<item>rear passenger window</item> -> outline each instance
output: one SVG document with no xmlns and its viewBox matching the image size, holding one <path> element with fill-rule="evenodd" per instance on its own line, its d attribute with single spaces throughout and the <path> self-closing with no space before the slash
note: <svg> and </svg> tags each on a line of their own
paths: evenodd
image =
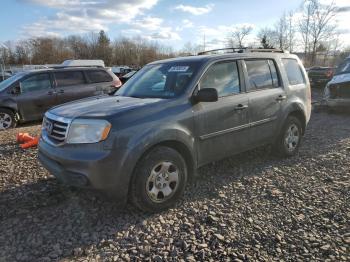
<svg viewBox="0 0 350 262">
<path fill-rule="evenodd" d="M 278 76 L 274 62 L 271 60 L 246 60 L 245 62 L 248 74 L 248 77 L 251 89 L 263 89 L 272 88 L 280 86 Z"/>
<path fill-rule="evenodd" d="M 303 84 L 305 83 L 305 79 L 303 75 L 302 70 L 299 65 L 297 60 L 293 59 L 282 59 L 283 64 L 286 72 L 287 74 L 288 80 L 290 85 L 294 85 Z"/>
<path fill-rule="evenodd" d="M 80 71 L 66 71 L 62 72 L 56 72 L 55 75 L 56 81 L 58 86 L 61 87 L 75 85 L 84 84 L 85 82 L 84 76 L 82 72 Z"/>
<path fill-rule="evenodd" d="M 32 76 L 20 82 L 20 86 L 21 90 L 22 93 L 26 93 L 35 91 L 44 90 L 51 88 L 51 83 L 49 74 L 39 74 Z"/>
<path fill-rule="evenodd" d="M 90 82 L 94 83 L 109 82 L 113 81 L 113 78 L 106 72 L 102 70 L 97 70 L 95 71 L 86 71 L 87 74 L 90 81 Z"/>
<path fill-rule="evenodd" d="M 237 66 L 237 62 L 222 62 L 213 65 L 209 68 L 203 77 L 200 82 L 200 89 L 211 88 L 216 88 L 218 92 L 219 97 L 240 93 L 240 88 L 239 75 Z"/>
</svg>

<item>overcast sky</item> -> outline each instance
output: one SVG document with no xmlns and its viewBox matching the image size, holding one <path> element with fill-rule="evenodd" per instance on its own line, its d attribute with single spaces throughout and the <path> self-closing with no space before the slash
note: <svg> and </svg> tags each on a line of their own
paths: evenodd
<svg viewBox="0 0 350 262">
<path fill-rule="evenodd" d="M 121 36 L 131 37 L 137 35 L 169 45 L 176 49 L 180 49 L 185 43 L 190 41 L 196 44 L 202 44 L 205 33 L 207 45 L 218 47 L 223 45 L 221 41 L 225 39 L 229 31 L 237 24 L 252 24 L 256 33 L 261 27 L 272 26 L 282 14 L 291 10 L 296 10 L 301 5 L 301 0 L 250 0 L 246 1 L 236 0 L 114 0 L 1 0 L 0 33 L 0 42 L 8 40 L 18 40 L 23 38 L 43 36 L 65 36 L 71 34 L 82 34 L 94 31 L 105 30 L 112 39 Z M 343 34 L 343 41 L 346 45 L 350 45 L 350 0 L 335 0 L 338 6 L 343 7 L 345 11 L 336 16 Z M 321 0 L 326 3 L 332 0 Z M 251 41 L 255 40 L 251 36 Z"/>
</svg>

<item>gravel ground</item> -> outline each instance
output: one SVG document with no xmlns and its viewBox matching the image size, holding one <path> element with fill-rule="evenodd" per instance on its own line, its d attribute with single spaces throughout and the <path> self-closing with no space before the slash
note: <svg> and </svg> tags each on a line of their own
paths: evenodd
<svg viewBox="0 0 350 262">
<path fill-rule="evenodd" d="M 293 158 L 281 160 L 271 156 L 266 148 L 253 151 L 208 165 L 199 171 L 200 178 L 188 187 L 185 196 L 176 207 L 160 214 L 149 215 L 141 213 L 129 206 L 121 210 L 103 196 L 91 191 L 73 190 L 63 187 L 41 167 L 36 158 L 36 149 L 22 151 L 14 142 L 15 133 L 20 132 L 38 133 L 40 126 L 28 126 L 0 133 L 0 261 L 121 261 L 176 261 L 180 260 L 193 261 L 269 261 L 273 260 L 298 261 L 313 260 L 350 261 L 350 201 L 349 197 L 350 177 L 350 116 L 321 113 L 314 113 L 309 125 L 299 154 Z"/>
</svg>

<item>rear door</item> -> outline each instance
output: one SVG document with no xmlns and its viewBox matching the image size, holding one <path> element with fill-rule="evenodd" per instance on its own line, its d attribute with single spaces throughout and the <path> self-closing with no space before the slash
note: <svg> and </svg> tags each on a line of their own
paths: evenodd
<svg viewBox="0 0 350 262">
<path fill-rule="evenodd" d="M 271 59 L 250 59 L 248 60 L 244 60 L 245 73 L 247 81 L 247 89 L 249 96 L 249 102 L 250 132 L 250 142 L 252 147 L 262 145 L 268 143 L 276 136 L 278 125 L 278 121 L 281 115 L 282 103 L 285 103 L 286 98 L 286 93 L 282 86 L 280 74 L 277 70 L 275 61 Z"/>
<path fill-rule="evenodd" d="M 56 90 L 59 103 L 60 104 L 68 102 L 90 96 L 94 94 L 92 87 L 88 85 L 85 77 L 82 70 L 67 70 L 63 71 L 54 72 L 55 81 L 56 85 Z"/>
<path fill-rule="evenodd" d="M 36 120 L 42 118 L 44 114 L 48 109 L 57 104 L 57 97 L 56 93 L 52 87 L 52 81 L 51 77 L 49 73 L 38 73 L 36 74 L 32 74 L 27 77 L 23 78 L 20 82 L 20 88 L 21 92 L 16 98 L 20 114 L 26 121 L 31 120 Z"/>
<path fill-rule="evenodd" d="M 85 71 L 86 76 L 90 86 L 91 86 L 92 91 L 93 89 L 96 94 L 106 94 L 116 90 L 112 88 L 113 77 L 104 70 L 100 69 L 95 69 L 97 70 L 89 70 Z"/>
<path fill-rule="evenodd" d="M 202 102 L 197 104 L 193 107 L 195 124 L 198 158 L 200 165 L 240 152 L 246 147 L 249 137 L 248 95 L 244 93 L 241 76 L 239 68 L 239 64 L 235 61 L 226 61 L 222 62 L 218 62 L 210 66 L 200 81 L 199 85 L 199 89 L 210 88 L 216 88 L 220 97 L 217 102 Z"/>
</svg>

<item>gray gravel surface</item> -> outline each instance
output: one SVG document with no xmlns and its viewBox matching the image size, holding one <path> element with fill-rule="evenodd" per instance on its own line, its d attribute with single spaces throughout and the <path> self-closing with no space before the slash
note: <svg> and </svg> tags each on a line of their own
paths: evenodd
<svg viewBox="0 0 350 262">
<path fill-rule="evenodd" d="M 257 150 L 214 163 L 200 169 L 200 178 L 188 187 L 184 197 L 175 208 L 159 214 L 144 214 L 128 206 L 122 210 L 117 208 L 112 201 L 94 192 L 64 188 L 37 163 L 37 149 L 22 151 L 14 142 L 16 132 L 38 133 L 40 126 L 24 127 L 0 133 L 0 261 L 178 261 L 269 261 L 273 260 L 298 261 L 310 260 L 349 261 L 350 257 L 350 115 L 313 114 L 299 154 L 293 158 L 281 160 L 270 155 L 267 148 Z"/>
</svg>

